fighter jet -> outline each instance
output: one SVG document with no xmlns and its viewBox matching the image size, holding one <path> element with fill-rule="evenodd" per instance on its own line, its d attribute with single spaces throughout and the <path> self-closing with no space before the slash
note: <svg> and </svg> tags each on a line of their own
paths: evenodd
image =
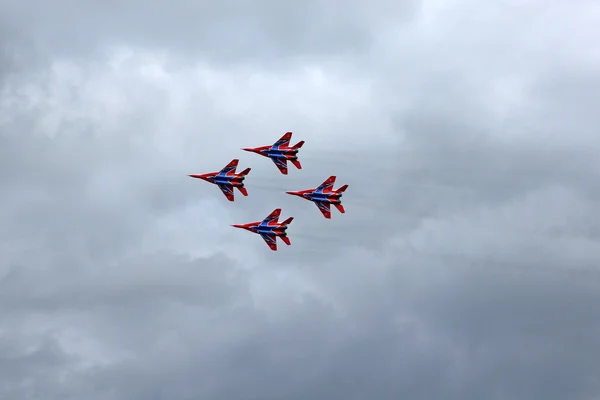
<svg viewBox="0 0 600 400">
<path fill-rule="evenodd" d="M 333 204 L 341 213 L 345 213 L 345 209 L 341 203 L 341 198 L 343 193 L 348 187 L 348 185 L 344 185 L 336 190 L 332 190 L 337 176 L 331 176 L 326 180 L 317 188 L 298 191 L 287 191 L 286 193 L 300 197 L 314 202 L 326 219 L 330 219 L 331 217 L 330 205 Z"/>
<path fill-rule="evenodd" d="M 238 159 L 234 159 L 220 171 L 203 174 L 191 174 L 187 176 L 198 178 L 217 185 L 229 201 L 234 201 L 234 193 L 233 188 L 236 187 L 244 196 L 248 196 L 248 192 L 244 186 L 244 182 L 245 176 L 251 171 L 250 167 L 237 174 L 236 171 L 239 161 Z"/>
<path fill-rule="evenodd" d="M 289 144 L 292 136 L 292 132 L 286 132 L 279 140 L 272 145 L 268 145 L 255 148 L 243 148 L 242 150 L 256 153 L 271 159 L 284 176 L 288 174 L 288 168 L 287 163 L 288 159 L 297 169 L 302 169 L 301 163 L 298 159 L 297 154 L 299 150 L 305 142 L 301 141 L 290 148 Z"/>
<path fill-rule="evenodd" d="M 233 224 L 232 227 L 241 228 L 260 235 L 272 251 L 277 251 L 277 243 L 276 238 L 280 237 L 285 244 L 289 246 L 291 243 L 286 231 L 289 225 L 294 218 L 290 217 L 284 221 L 280 223 L 279 218 L 281 213 L 281 209 L 277 208 L 262 221 L 253 222 L 244 224 Z"/>
</svg>

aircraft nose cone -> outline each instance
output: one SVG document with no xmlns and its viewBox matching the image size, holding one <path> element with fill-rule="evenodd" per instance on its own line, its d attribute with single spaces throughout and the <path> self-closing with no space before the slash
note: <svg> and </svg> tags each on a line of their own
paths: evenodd
<svg viewBox="0 0 600 400">
<path fill-rule="evenodd" d="M 188 176 L 192 177 L 193 178 L 201 179 L 205 180 L 209 180 L 210 176 L 211 175 L 201 174 L 189 174 Z"/>
</svg>

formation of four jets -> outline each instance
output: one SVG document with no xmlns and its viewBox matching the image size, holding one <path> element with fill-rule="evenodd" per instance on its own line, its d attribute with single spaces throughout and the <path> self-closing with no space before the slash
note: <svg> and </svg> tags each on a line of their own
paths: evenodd
<svg viewBox="0 0 600 400">
<path fill-rule="evenodd" d="M 280 139 L 273 144 L 254 148 L 243 148 L 243 150 L 255 153 L 270 158 L 284 176 L 288 174 L 288 160 L 299 170 L 303 168 L 297 156 L 299 149 L 306 143 L 302 140 L 293 146 L 289 145 L 293 132 L 286 132 Z M 278 237 L 287 245 L 292 244 L 286 232 L 288 226 L 295 218 L 291 217 L 280 223 L 281 208 L 277 208 L 263 220 L 242 224 L 232 224 L 237 228 L 241 228 L 260 235 L 271 250 L 277 251 L 277 238 Z M 333 205 L 342 213 L 346 212 L 341 202 L 341 198 L 348 185 L 344 185 L 334 191 L 333 187 L 337 176 L 331 176 L 316 188 L 297 191 L 286 191 L 287 194 L 294 195 L 305 199 L 314 202 L 325 218 L 331 219 L 331 210 L 329 206 Z M 201 174 L 189 174 L 190 177 L 201 179 L 217 185 L 229 201 L 233 202 L 235 198 L 234 193 L 234 187 L 244 196 L 248 196 L 247 190 L 244 186 L 244 180 L 252 168 L 248 168 L 236 174 L 239 159 L 234 159 L 220 171 Z"/>
</svg>

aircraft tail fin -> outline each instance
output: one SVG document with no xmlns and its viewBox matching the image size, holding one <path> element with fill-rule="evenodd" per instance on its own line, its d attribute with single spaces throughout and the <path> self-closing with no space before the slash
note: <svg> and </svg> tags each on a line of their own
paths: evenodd
<svg viewBox="0 0 600 400">
<path fill-rule="evenodd" d="M 340 212 L 341 213 L 345 213 L 345 211 L 344 207 L 341 203 L 339 204 L 334 203 L 334 205 Z"/>
<path fill-rule="evenodd" d="M 284 225 L 288 225 L 293 221 L 294 217 L 289 217 L 289 218 L 282 222 L 281 224 Z"/>
<path fill-rule="evenodd" d="M 292 159 L 294 160 L 290 160 L 293 165 L 298 169 L 301 170 L 302 168 L 302 166 L 299 160 L 297 159 Z"/>
<path fill-rule="evenodd" d="M 303 140 L 302 140 L 292 147 L 292 149 L 299 149 L 304 145 L 305 141 Z"/>
<path fill-rule="evenodd" d="M 336 190 L 337 193 L 341 193 L 345 192 L 345 191 L 348 187 L 349 185 L 346 184 L 340 187 L 340 188 Z"/>
<path fill-rule="evenodd" d="M 247 189 L 243 186 L 237 186 L 237 189 L 241 192 L 243 196 L 248 196 L 248 194 Z"/>
<path fill-rule="evenodd" d="M 291 244 L 291 242 L 288 236 L 280 236 L 281 240 L 287 245 L 290 246 Z"/>
<path fill-rule="evenodd" d="M 251 168 L 246 168 L 245 170 L 241 171 L 238 175 L 242 176 L 246 176 L 251 170 Z"/>
</svg>

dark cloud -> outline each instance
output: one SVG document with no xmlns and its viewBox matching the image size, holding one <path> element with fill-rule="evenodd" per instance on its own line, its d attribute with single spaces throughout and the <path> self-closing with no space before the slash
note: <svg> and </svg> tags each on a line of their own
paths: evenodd
<svg viewBox="0 0 600 400">
<path fill-rule="evenodd" d="M 464 1 L 448 7 L 379 1 L 373 4 L 318 2 L 233 4 L 116 5 L 79 2 L 1 4 L 0 84 L 0 397 L 14 399 L 230 399 L 466 399 L 499 398 L 590 399 L 599 394 L 598 289 L 600 285 L 596 178 L 597 60 L 582 39 L 599 25 L 590 23 L 584 2 L 568 8 L 534 2 L 515 11 L 506 4 L 489 14 Z M 295 219 L 289 231 L 293 245 L 271 253 L 258 236 L 229 227 L 233 223 L 260 220 L 278 206 Z M 233 158 L 252 168 L 247 184 L 251 196 L 228 203 L 216 187 L 187 177 L 187 173 L 217 171 Z M 283 193 L 317 186 L 331 174 L 350 186 L 344 198 L 347 213 L 325 220 L 313 204 Z M 271 143 L 287 130 L 306 143 L 300 155 L 304 168 L 281 176 L 270 160 L 238 150 Z M 294 59 L 293 68 L 279 68 Z"/>
</svg>

